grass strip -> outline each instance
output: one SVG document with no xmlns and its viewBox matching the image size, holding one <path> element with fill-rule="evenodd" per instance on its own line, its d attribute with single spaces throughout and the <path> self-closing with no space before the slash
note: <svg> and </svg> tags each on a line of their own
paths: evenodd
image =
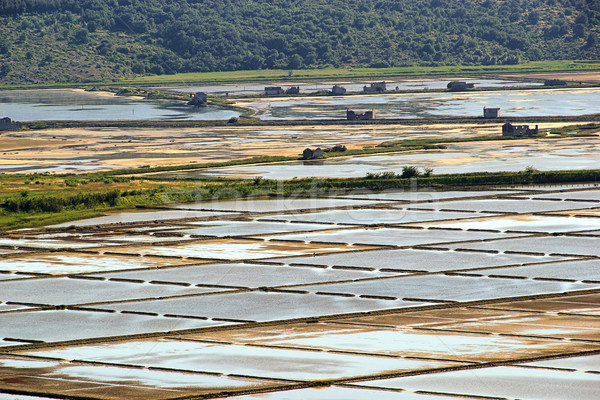
<svg viewBox="0 0 600 400">
<path fill-rule="evenodd" d="M 174 182 L 146 190 L 122 191 L 110 188 L 102 192 L 73 194 L 67 189 L 60 193 L 25 196 L 21 193 L 13 193 L 0 204 L 0 230 L 44 225 L 94 216 L 106 211 L 161 206 L 178 203 L 259 197 L 295 197 L 336 195 L 352 191 L 413 190 L 417 188 L 439 189 L 544 184 L 596 183 L 600 175 L 600 169 L 556 171 L 539 171 L 528 167 L 525 171 L 507 172 L 427 175 L 421 177 L 417 171 L 410 178 L 392 173 L 374 174 L 359 178 L 296 179 L 279 181 L 257 178 L 250 180 L 219 180 L 199 182 L 183 187 L 179 183 Z M 407 170 L 417 170 L 413 166 Z"/>
</svg>

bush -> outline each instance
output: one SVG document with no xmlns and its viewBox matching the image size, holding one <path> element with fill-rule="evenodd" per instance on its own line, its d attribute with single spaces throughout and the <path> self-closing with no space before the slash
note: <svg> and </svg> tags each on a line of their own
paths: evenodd
<svg viewBox="0 0 600 400">
<path fill-rule="evenodd" d="M 344 145 L 337 144 L 330 148 L 326 149 L 325 148 L 325 152 L 337 152 L 335 153 L 342 152 L 346 152 L 347 150 L 346 146 Z"/>
<path fill-rule="evenodd" d="M 420 174 L 417 168 L 418 167 L 410 166 L 405 166 L 403 167 L 402 168 L 402 173 L 400 177 L 403 178 L 413 178 L 419 176 Z"/>
</svg>

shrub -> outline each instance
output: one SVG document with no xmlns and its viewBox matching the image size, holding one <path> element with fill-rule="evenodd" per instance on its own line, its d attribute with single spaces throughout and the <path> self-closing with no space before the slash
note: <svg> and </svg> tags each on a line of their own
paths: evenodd
<svg viewBox="0 0 600 400">
<path fill-rule="evenodd" d="M 417 168 L 418 167 L 410 166 L 405 166 L 403 167 L 402 168 L 402 173 L 400 177 L 403 178 L 413 178 L 419 176 L 419 172 Z"/>
</svg>

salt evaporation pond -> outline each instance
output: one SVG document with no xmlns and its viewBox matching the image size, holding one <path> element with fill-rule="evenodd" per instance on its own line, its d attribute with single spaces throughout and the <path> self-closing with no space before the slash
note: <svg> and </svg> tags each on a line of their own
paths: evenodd
<svg viewBox="0 0 600 400">
<path fill-rule="evenodd" d="M 376 110 L 378 119 L 395 118 L 413 119 L 418 118 L 454 117 L 478 117 L 482 115 L 483 107 L 501 107 L 501 116 L 512 117 L 552 116 L 579 116 L 597 113 L 600 108 L 600 88 L 576 88 L 574 89 L 547 89 L 475 92 L 452 92 L 421 94 L 390 94 L 325 97 L 285 98 L 266 98 L 237 101 L 239 105 L 257 110 L 257 116 L 264 120 L 323 119 L 345 119 L 347 108 L 353 108 L 363 110 Z"/>
<path fill-rule="evenodd" d="M 455 221 L 447 221 L 419 224 L 419 226 L 458 229 L 491 229 L 500 231 L 541 232 L 547 233 L 562 232 L 572 232 L 590 230 L 597 228 L 600 224 L 597 218 L 575 217 L 543 215 L 520 215 L 516 216 L 512 216 L 463 220 Z"/>
<path fill-rule="evenodd" d="M 270 261 L 277 262 L 283 262 L 289 265 L 301 265 L 328 266 L 334 269 L 343 269 L 349 267 L 353 269 L 370 270 L 378 269 L 382 272 L 434 272 L 486 268 L 497 266 L 509 266 L 557 261 L 564 259 L 559 257 L 522 255 L 523 254 L 495 254 L 476 252 L 460 252 L 438 251 L 415 249 L 404 249 L 402 250 L 380 250 L 357 252 L 347 252 L 312 256 L 275 259 Z"/>
<path fill-rule="evenodd" d="M 512 239 L 508 239 L 490 242 L 483 242 L 445 245 L 444 247 L 453 249 L 458 248 L 465 248 L 473 250 L 488 250 L 506 252 L 518 252 L 527 254 L 536 253 L 534 254 L 565 255 L 574 255 L 584 257 L 600 257 L 600 248 L 598 245 L 598 238 L 592 237 L 546 236 Z"/>
<path fill-rule="evenodd" d="M 306 294 L 297 291 L 279 292 L 262 292 L 252 291 L 200 296 L 171 298 L 166 299 L 116 303 L 96 306 L 98 310 L 113 310 L 122 313 L 151 313 L 165 315 L 175 315 L 185 317 L 207 318 L 213 321 L 245 322 L 256 321 L 262 322 L 284 320 L 299 318 L 310 318 L 325 315 L 353 313 L 414 307 L 429 304 L 424 301 L 409 301 L 336 296 L 313 294 Z"/>
<path fill-rule="evenodd" d="M 292 391 L 276 392 L 271 392 L 231 397 L 230 400 L 296 400 L 317 399 L 340 400 L 363 400 L 366 398 L 372 398 L 380 400 L 424 400 L 424 396 L 419 394 L 404 392 L 375 390 L 371 390 L 366 388 L 357 388 L 329 386 L 324 388 L 317 388 L 297 389 Z M 450 397 L 436 394 L 435 400 L 457 400 L 454 396 Z"/>
<path fill-rule="evenodd" d="M 392 371 L 401 371 L 456 366 L 464 363 L 433 360 L 422 360 L 373 356 L 366 358 L 360 355 L 270 348 L 260 348 L 213 343 L 188 342 L 164 339 L 155 341 L 120 343 L 110 345 L 88 346 L 33 352 L 31 354 L 72 359 L 81 359 L 100 362 L 116 360 L 120 363 L 139 365 L 156 368 L 170 368 L 198 372 L 221 372 L 226 371 L 231 375 L 240 375 L 254 377 L 267 377 L 277 379 L 314 380 L 323 377 L 336 378 L 376 374 Z"/>
<path fill-rule="evenodd" d="M 279 265 L 253 264 L 245 263 L 215 264 L 152 270 L 120 272 L 100 274 L 102 277 L 113 280 L 135 280 L 149 282 L 154 281 L 193 285 L 212 285 L 238 287 L 255 288 L 263 286 L 278 286 L 373 278 L 394 275 L 389 272 L 377 272 L 357 270 L 329 269 L 309 267 L 292 267 Z"/>
<path fill-rule="evenodd" d="M 400 388 L 404 390 L 438 392 L 467 396 L 485 396 L 489 398 L 507 398 L 555 400 L 566 399 L 597 399 L 600 395 L 600 388 L 597 375 L 576 371 L 542 369 L 502 366 L 499 367 L 448 372 L 365 382 L 359 384 L 365 386 L 391 389 Z"/>
<path fill-rule="evenodd" d="M 171 318 L 149 315 L 95 312 L 72 310 L 39 310 L 35 312 L 2 313 L 2 329 L 3 337 L 17 339 L 24 342 L 31 341 L 63 341 L 157 332 L 167 332 L 175 330 L 192 329 L 213 326 L 229 325 L 231 323 L 224 321 L 210 321 L 198 319 Z M 16 340 L 0 340 L 0 347 L 19 344 Z M 43 323 L 38 323 L 42 317 Z"/>
<path fill-rule="evenodd" d="M 19 121 L 45 121 L 68 120 L 94 121 L 109 120 L 146 120 L 150 119 L 173 120 L 227 120 L 232 117 L 239 117 L 239 112 L 211 106 L 199 108 L 188 106 L 181 102 L 146 100 L 116 96 L 104 92 L 98 93 L 79 90 L 28 90 L 0 91 L 0 115 Z"/>
<path fill-rule="evenodd" d="M 348 324 L 336 324 L 320 323 L 288 326 L 286 330 L 278 327 L 269 327 L 219 333 L 207 339 L 224 340 L 238 344 L 258 344 L 272 346 L 288 346 L 317 349 L 325 349 L 348 352 L 364 352 L 372 354 L 395 355 L 409 357 L 448 359 L 457 359 L 461 361 L 500 360 L 513 357 L 517 354 L 528 355 L 533 351 L 563 346 L 559 341 L 552 342 L 540 339 L 478 335 L 470 333 L 422 331 L 385 326 L 355 326 Z"/>
<path fill-rule="evenodd" d="M 353 295 L 357 297 L 380 297 L 392 300 L 397 300 L 401 299 L 405 301 L 415 300 L 436 302 L 475 301 L 490 300 L 496 298 L 499 292 L 505 297 L 511 297 L 528 296 L 549 293 L 595 289 L 599 288 L 599 284 L 588 284 L 557 281 L 524 281 L 519 279 L 494 278 L 474 276 L 418 275 L 402 276 L 377 280 L 358 281 L 347 283 L 337 283 L 316 285 L 296 286 L 300 290 L 304 290 L 314 293 L 332 293 L 348 295 Z M 461 292 L 455 289 L 461 287 Z"/>
</svg>

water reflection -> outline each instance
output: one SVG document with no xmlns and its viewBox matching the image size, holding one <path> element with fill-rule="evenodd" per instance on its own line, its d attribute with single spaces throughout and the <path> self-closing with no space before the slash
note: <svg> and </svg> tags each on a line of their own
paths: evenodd
<svg viewBox="0 0 600 400">
<path fill-rule="evenodd" d="M 211 106 L 199 108 L 190 107 L 180 102 L 168 101 L 154 101 L 116 96 L 103 92 L 86 92 L 82 90 L 61 90 L 28 90 L 0 91 L 0 116 L 8 116 L 14 120 L 21 121 L 36 121 L 77 120 L 88 121 L 111 120 L 146 120 L 150 119 L 171 120 L 226 120 L 230 118 L 239 116 L 238 112 Z"/>
</svg>

